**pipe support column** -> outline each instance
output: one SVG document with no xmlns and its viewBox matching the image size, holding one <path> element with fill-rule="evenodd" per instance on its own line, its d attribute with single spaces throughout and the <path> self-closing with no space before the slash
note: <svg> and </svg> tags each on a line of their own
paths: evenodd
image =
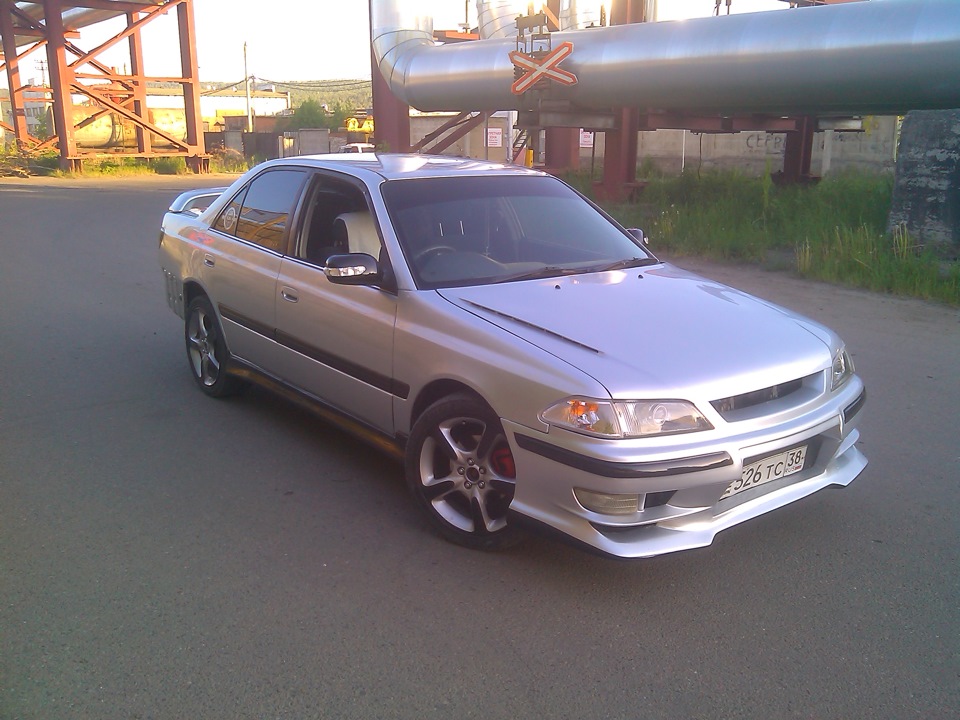
<svg viewBox="0 0 960 720">
<path fill-rule="evenodd" d="M 378 148 L 383 148 L 389 152 L 409 152 L 411 148 L 409 106 L 394 95 L 381 72 L 373 41 L 371 43 L 371 68 L 375 139 Z M 376 40 L 373 35 L 377 28 L 372 6 L 377 0 L 370 0 L 370 17 L 371 39 Z"/>
<path fill-rule="evenodd" d="M 14 4 L 12 0 L 0 0 L 0 34 L 3 42 L 2 47 L 10 93 L 12 123 L 17 144 L 18 150 L 23 150 L 29 142 L 29 134 L 24 105 L 19 66 L 19 58 L 16 45 L 12 15 Z"/>
<path fill-rule="evenodd" d="M 141 35 L 138 27 L 128 39 L 129 55 L 130 53 L 133 94 L 133 110 L 136 115 L 149 120 L 146 99 L 146 85 L 141 79 L 144 74 L 144 67 Z M 152 142 L 151 135 L 142 125 L 136 125 L 137 146 L 138 152 L 144 154 L 152 154 Z M 128 28 L 136 23 L 139 19 L 141 13 L 135 12 L 127 13 L 127 22 Z"/>
<path fill-rule="evenodd" d="M 599 199 L 619 201 L 629 198 L 633 191 L 632 185 L 636 180 L 639 121 L 639 108 L 621 107 L 615 111 L 618 116 L 618 130 L 605 132 L 603 180 L 595 190 Z M 625 25 L 644 21 L 644 3 L 640 0 L 614 0 L 611 8 L 610 25 Z"/>
<path fill-rule="evenodd" d="M 579 170 L 579 130 L 575 128 L 561 128 L 547 128 L 545 135 L 545 166 L 553 171 L 574 171 Z M 548 0 L 547 6 L 556 18 L 561 14 L 560 0 Z"/>
<path fill-rule="evenodd" d="M 202 119 L 200 108 L 200 97 L 197 56 L 195 38 L 195 26 L 193 10 L 193 0 L 185 0 L 177 6 L 177 14 L 180 48 L 186 131 L 186 141 L 190 155 L 186 161 L 193 171 L 197 173 L 204 172 L 208 167 L 209 159 L 205 153 Z"/>
<path fill-rule="evenodd" d="M 66 45 L 62 15 L 63 8 L 60 0 L 43 0 L 43 5 L 47 38 L 47 54 L 53 103 L 54 124 L 60 158 L 60 169 L 64 171 L 72 171 L 81 169 L 73 132 L 71 84 L 75 81 L 74 73 L 66 61 Z"/>
</svg>

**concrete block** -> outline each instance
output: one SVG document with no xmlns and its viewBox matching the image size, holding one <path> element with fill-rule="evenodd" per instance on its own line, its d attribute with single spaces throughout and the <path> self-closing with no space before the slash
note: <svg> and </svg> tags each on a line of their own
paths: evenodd
<svg viewBox="0 0 960 720">
<path fill-rule="evenodd" d="M 902 125 L 891 210 L 888 224 L 890 230 L 898 226 L 904 226 L 910 235 L 926 245 L 936 248 L 941 255 L 952 258 L 960 257 L 960 109 L 937 111 L 914 111 L 907 114 Z"/>
</svg>

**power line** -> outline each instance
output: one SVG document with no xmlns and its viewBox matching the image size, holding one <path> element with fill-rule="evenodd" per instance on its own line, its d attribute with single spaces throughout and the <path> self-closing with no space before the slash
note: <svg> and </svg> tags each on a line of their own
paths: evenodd
<svg viewBox="0 0 960 720">
<path fill-rule="evenodd" d="M 209 90 L 201 93 L 202 96 L 213 95 L 220 92 L 231 89 L 244 84 L 245 80 L 241 80 L 234 83 L 227 85 L 221 87 L 213 90 Z"/>
<path fill-rule="evenodd" d="M 280 87 L 297 90 L 324 90 L 328 91 L 345 90 L 367 87 L 371 85 L 371 80 L 346 80 L 324 81 L 276 81 L 263 78 L 257 78 L 258 82 L 274 85 Z"/>
</svg>

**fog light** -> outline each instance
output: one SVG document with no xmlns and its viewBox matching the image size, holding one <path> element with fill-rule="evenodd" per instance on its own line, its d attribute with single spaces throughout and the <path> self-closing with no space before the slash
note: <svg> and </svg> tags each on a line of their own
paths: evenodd
<svg viewBox="0 0 960 720">
<path fill-rule="evenodd" d="M 578 502 L 586 509 L 599 514 L 612 515 L 628 515 L 636 513 L 640 508 L 642 495 L 634 494 L 613 494 L 596 492 L 579 488 L 574 488 L 574 493 Z"/>
</svg>

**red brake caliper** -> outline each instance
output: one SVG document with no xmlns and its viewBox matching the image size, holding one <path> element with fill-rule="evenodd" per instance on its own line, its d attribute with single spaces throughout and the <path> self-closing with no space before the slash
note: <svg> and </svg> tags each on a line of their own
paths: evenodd
<svg viewBox="0 0 960 720">
<path fill-rule="evenodd" d="M 491 465 L 496 473 L 502 477 L 511 478 L 516 478 L 516 473 L 515 464 L 509 447 L 505 445 L 501 445 L 492 452 L 491 457 Z"/>
</svg>

